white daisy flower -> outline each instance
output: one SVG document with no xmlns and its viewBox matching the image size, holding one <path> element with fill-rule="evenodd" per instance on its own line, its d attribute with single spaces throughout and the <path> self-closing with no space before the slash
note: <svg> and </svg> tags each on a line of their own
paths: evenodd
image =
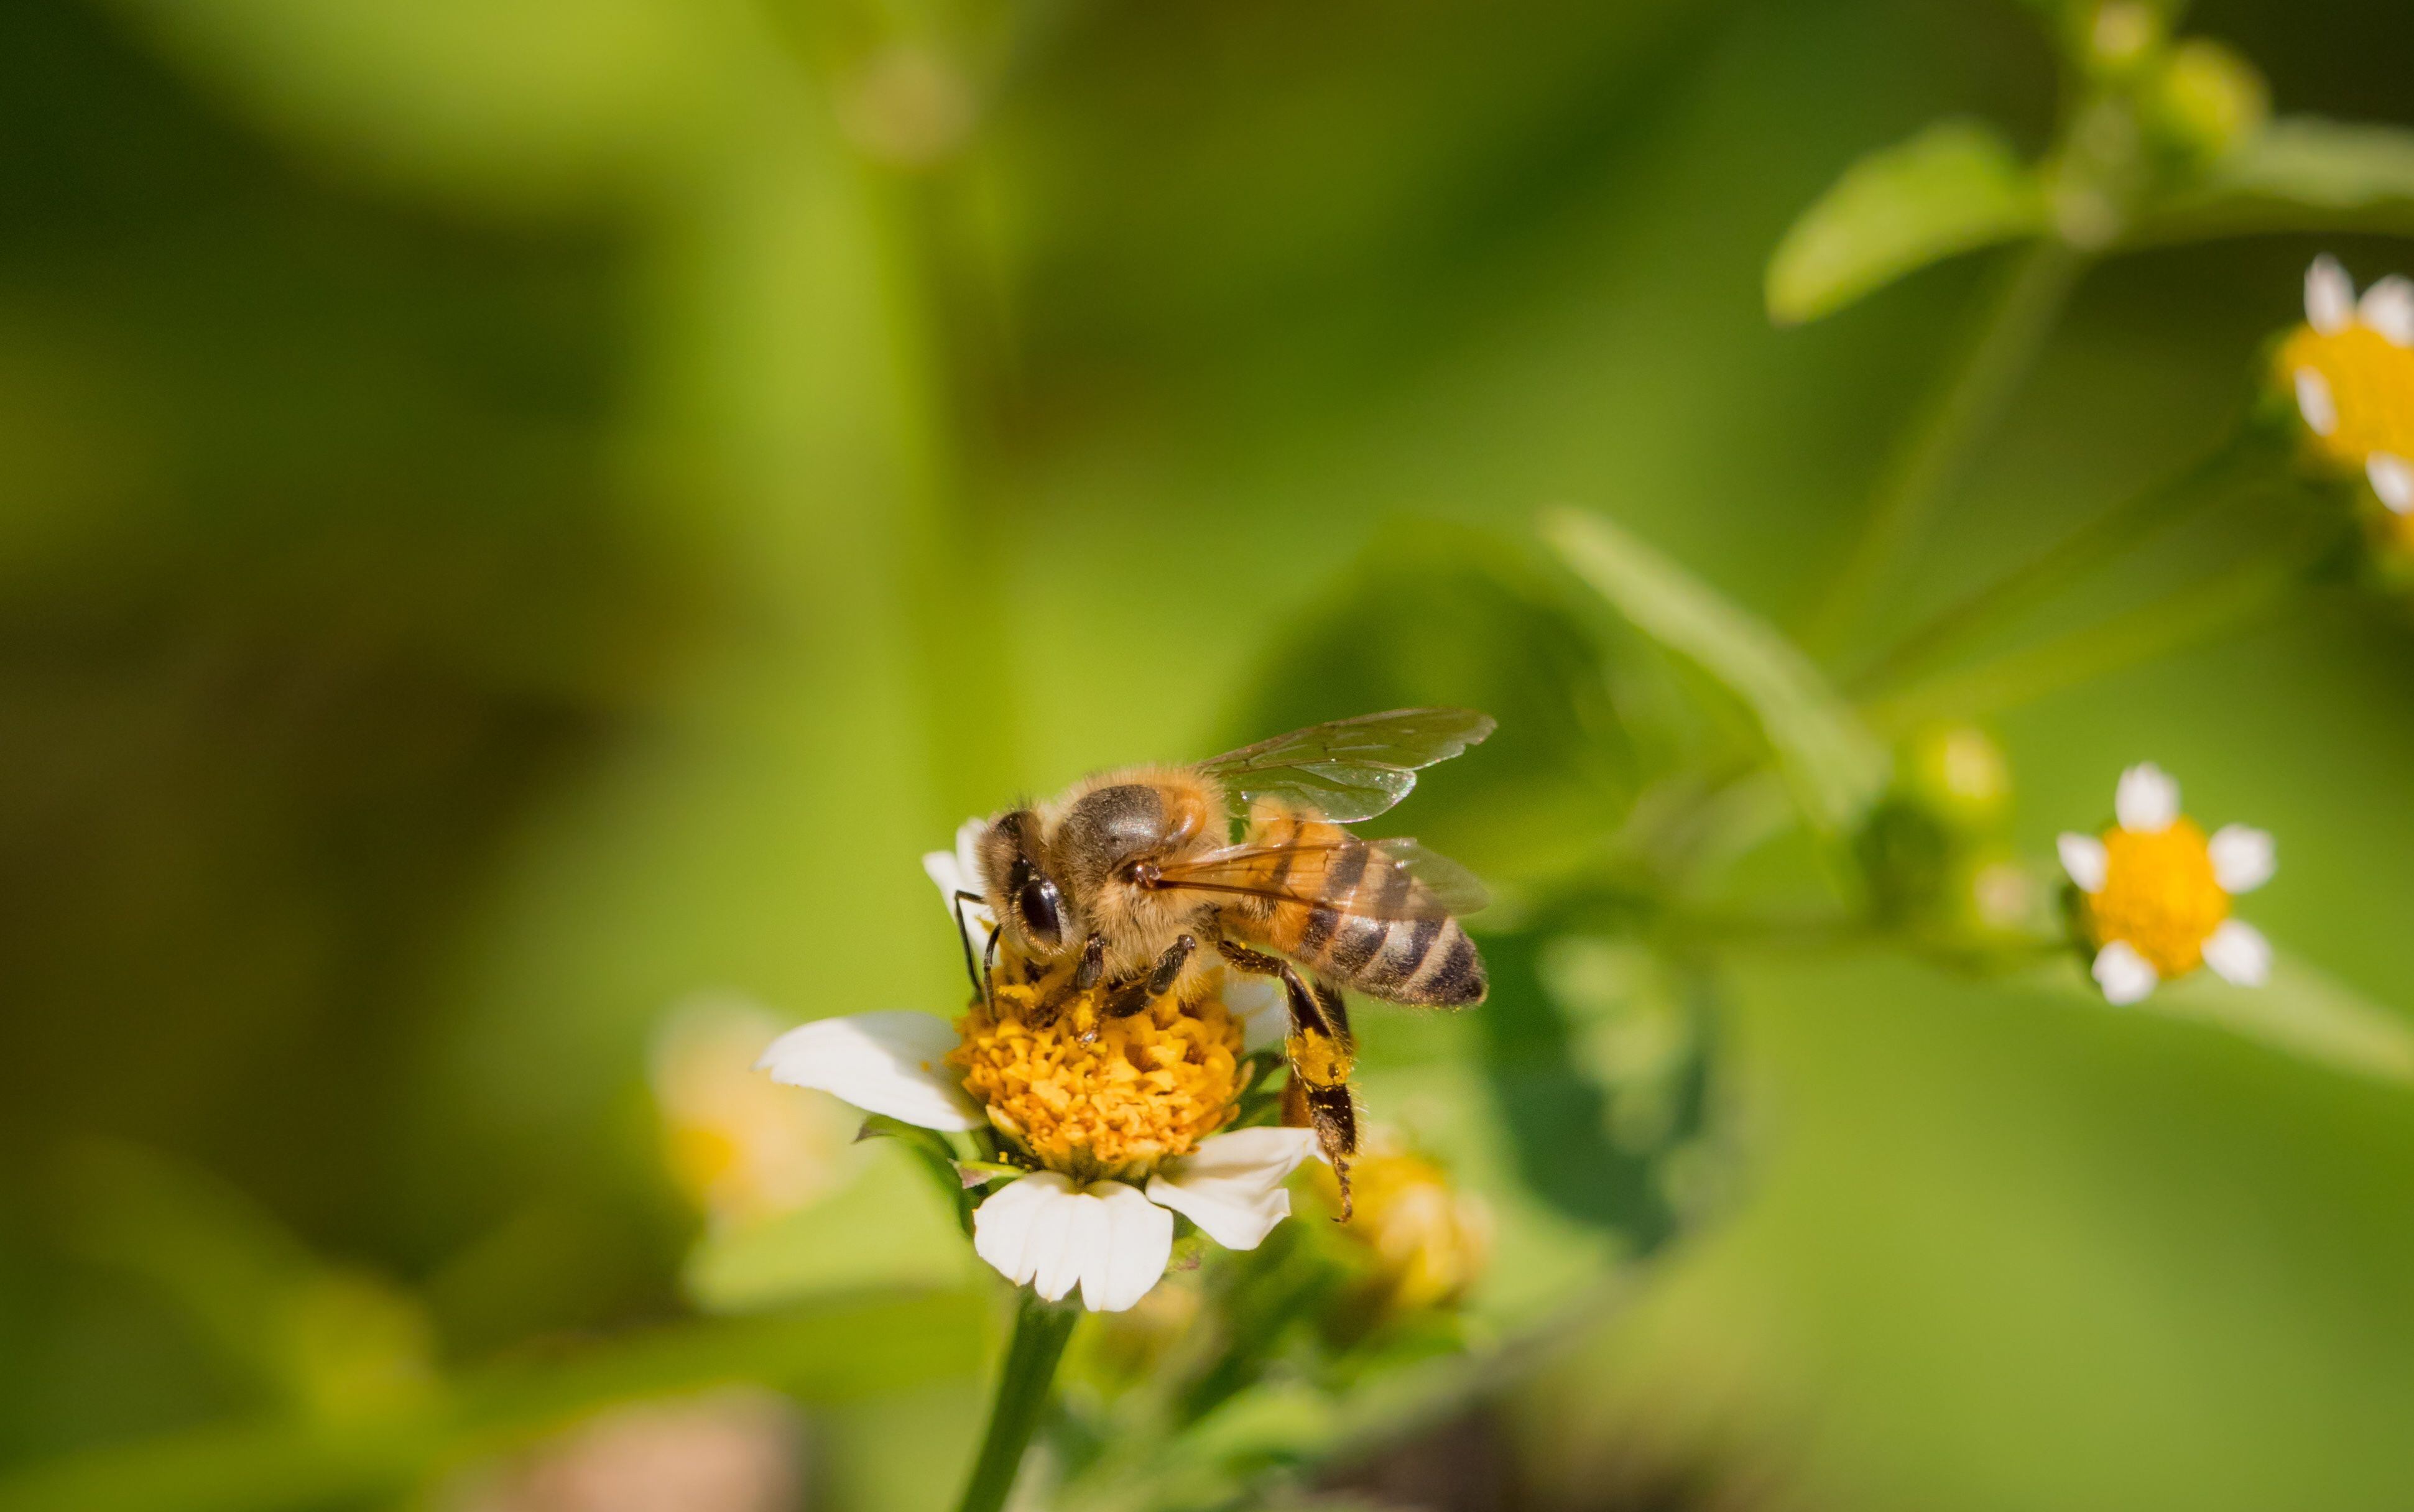
<svg viewBox="0 0 2414 1512">
<path fill-rule="evenodd" d="M 1089 1310 L 1120 1312 L 1136 1304 L 1166 1271 L 1178 1212 L 1227 1249 L 1254 1249 L 1290 1210 L 1286 1179 L 1319 1149 L 1312 1130 L 1274 1127 L 1223 1130 L 1246 1082 L 1249 1051 L 1281 1043 L 1285 1004 L 1274 984 L 1217 969 L 1197 1004 L 1162 1000 L 1125 1018 L 1099 1018 L 1092 993 L 1046 1016 L 1034 1012 L 1039 991 L 1008 971 L 994 980 L 995 1010 L 976 1001 L 959 1025 L 916 1012 L 868 1013 L 805 1024 L 774 1041 L 758 1064 L 777 1081 L 827 1091 L 857 1107 L 924 1128 L 953 1132 L 990 1129 L 1036 1169 L 993 1188 L 974 1215 L 975 1253 L 1010 1280 L 1054 1302 L 1078 1286 Z M 956 890 L 977 891 L 976 820 L 959 831 L 957 851 L 925 856 L 925 867 L 953 909 Z M 991 928 L 984 906 L 974 943 L 976 957 Z"/>
<path fill-rule="evenodd" d="M 718 1225 L 742 1225 L 803 1208 L 827 1193 L 837 1183 L 855 1127 L 837 1108 L 792 1097 L 746 1070 L 780 1031 L 779 1019 L 748 999 L 727 994 L 701 994 L 674 1006 L 656 1032 L 649 1059 L 649 1079 L 660 1119 L 665 1164 L 681 1192 Z"/>
<path fill-rule="evenodd" d="M 2109 1002 L 2127 1005 L 2146 998 L 2158 983 L 2184 975 L 2202 965 L 2238 986 L 2260 986 L 2270 974 L 2271 948 L 2259 932 L 2230 915 L 2233 899 L 2267 882 L 2275 868 L 2273 840 L 2262 830 L 2232 823 L 2208 837 L 2182 812 L 2178 784 L 2153 763 L 2125 770 L 2116 789 L 2116 825 L 2098 836 L 2066 832 L 2058 838 L 2060 860 L 2083 903 L 2079 921 L 2093 956 L 2092 973 Z"/>
<path fill-rule="evenodd" d="M 2276 378 L 2292 397 L 2306 432 L 2308 452 L 2329 475 L 2366 478 L 2377 498 L 2395 516 L 2414 511 L 2414 284 L 2400 276 L 2384 277 L 2358 297 L 2351 280 L 2336 259 L 2324 256 L 2311 266 L 2305 279 L 2305 323 L 2285 338 L 2278 351 Z"/>
</svg>

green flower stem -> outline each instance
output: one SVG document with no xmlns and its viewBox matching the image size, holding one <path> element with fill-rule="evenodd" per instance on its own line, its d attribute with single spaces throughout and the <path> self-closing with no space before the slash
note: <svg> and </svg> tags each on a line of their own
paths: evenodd
<svg viewBox="0 0 2414 1512">
<path fill-rule="evenodd" d="M 998 1512 L 1012 1489 L 1027 1447 L 1045 1410 L 1057 1367 L 1079 1315 L 1079 1307 L 1069 1303 L 1049 1303 L 1027 1289 L 1021 1291 L 1016 1320 L 983 1441 L 958 1507 L 959 1512 Z"/>
<path fill-rule="evenodd" d="M 1864 709 L 1871 725 L 1897 734 L 1931 719 L 1980 718 L 2169 654 L 2244 624 L 2274 605 L 2301 578 L 2309 562 L 2303 555 L 2287 554 L 2272 559 L 2259 559 L 2188 586 L 2112 619 L 2004 656 L 1965 673 L 1949 675 Z"/>
<path fill-rule="evenodd" d="M 1987 435 L 2037 357 L 2087 261 L 2085 255 L 2060 237 L 2047 237 L 2021 253 L 1944 386 L 1937 390 L 1900 445 L 1879 484 L 1862 532 L 1810 621 L 1803 640 L 1814 650 L 1832 651 L 1848 638 L 1860 615 L 1917 541 L 1974 446 Z"/>
<path fill-rule="evenodd" d="M 2004 622 L 2046 596 L 2198 510 L 2232 496 L 2272 454 L 2258 432 L 2239 431 L 2221 447 L 2175 476 L 2148 488 L 2083 526 L 2041 556 L 1934 617 L 1903 638 L 1853 680 L 1849 689 L 1861 697 L 1879 693 Z"/>
</svg>

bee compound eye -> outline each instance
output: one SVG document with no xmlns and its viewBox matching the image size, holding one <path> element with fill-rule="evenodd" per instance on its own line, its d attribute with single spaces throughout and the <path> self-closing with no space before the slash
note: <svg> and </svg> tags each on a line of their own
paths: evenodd
<svg viewBox="0 0 2414 1512">
<path fill-rule="evenodd" d="M 1054 884 L 1043 878 L 1034 876 L 1023 881 L 1017 896 L 1017 905 L 1026 926 L 1033 935 L 1044 942 L 1052 943 L 1062 937 L 1062 919 L 1059 894 Z"/>
</svg>

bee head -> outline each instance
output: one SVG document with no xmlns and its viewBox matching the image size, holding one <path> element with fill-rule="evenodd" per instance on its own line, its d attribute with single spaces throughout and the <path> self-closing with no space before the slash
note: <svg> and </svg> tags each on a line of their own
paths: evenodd
<svg viewBox="0 0 2414 1512">
<path fill-rule="evenodd" d="M 1046 959 L 1062 952 L 1072 934 L 1070 912 L 1061 887 L 1043 866 L 1038 852 L 1036 818 L 1029 809 L 1016 809 L 998 818 L 982 837 L 979 849 L 989 904 L 1010 940 L 1035 958 Z"/>
</svg>

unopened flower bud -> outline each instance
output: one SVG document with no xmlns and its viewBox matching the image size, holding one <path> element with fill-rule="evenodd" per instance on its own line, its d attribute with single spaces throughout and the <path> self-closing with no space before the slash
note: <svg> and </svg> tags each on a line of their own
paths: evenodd
<svg viewBox="0 0 2414 1512">
<path fill-rule="evenodd" d="M 2087 72 L 2099 79 L 2119 80 L 2135 76 L 2150 62 L 2167 38 L 2167 22 L 2157 7 L 2141 0 L 2109 0 L 2082 16 L 2080 48 Z"/>
<path fill-rule="evenodd" d="M 2158 141 L 2191 162 L 2209 164 L 2260 131 L 2269 115 L 2269 91 L 2261 75 L 2246 58 L 2220 42 L 2193 37 L 2174 49 L 2142 103 L 2147 125 Z"/>
</svg>

